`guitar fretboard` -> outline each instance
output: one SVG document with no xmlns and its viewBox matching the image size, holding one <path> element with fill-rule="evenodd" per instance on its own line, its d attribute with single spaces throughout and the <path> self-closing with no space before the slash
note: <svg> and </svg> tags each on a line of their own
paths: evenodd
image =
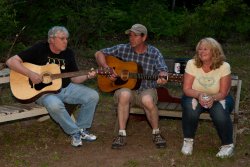
<svg viewBox="0 0 250 167">
<path fill-rule="evenodd" d="M 130 78 L 140 79 L 145 80 L 156 80 L 160 77 L 157 75 L 148 75 L 140 73 L 130 73 Z M 163 77 L 161 77 L 167 79 L 167 76 Z"/>
<path fill-rule="evenodd" d="M 78 71 L 76 72 L 72 72 L 64 73 L 56 74 L 52 74 L 51 77 L 54 81 L 54 79 L 63 78 L 67 78 L 74 77 L 82 75 L 86 75 L 89 73 L 86 71 Z"/>
<path fill-rule="evenodd" d="M 149 75 L 141 73 L 129 73 L 128 76 L 129 74 L 129 78 L 139 79 L 146 80 L 157 80 L 159 77 L 158 75 Z M 160 77 L 162 78 L 166 79 L 171 82 L 182 82 L 183 80 L 183 74 L 168 73 L 168 76 Z"/>
</svg>

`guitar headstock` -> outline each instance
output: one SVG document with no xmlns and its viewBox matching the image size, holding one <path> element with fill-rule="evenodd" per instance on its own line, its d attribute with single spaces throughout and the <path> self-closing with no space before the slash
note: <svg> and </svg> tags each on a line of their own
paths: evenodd
<svg viewBox="0 0 250 167">
<path fill-rule="evenodd" d="M 105 67 L 101 67 L 99 68 L 98 68 L 96 72 L 97 72 L 97 74 L 101 75 L 108 76 L 112 75 L 114 73 L 113 68 L 109 67 L 103 68 Z"/>
<path fill-rule="evenodd" d="M 170 82 L 183 83 L 183 74 L 169 73 L 168 76 L 168 81 Z"/>
</svg>

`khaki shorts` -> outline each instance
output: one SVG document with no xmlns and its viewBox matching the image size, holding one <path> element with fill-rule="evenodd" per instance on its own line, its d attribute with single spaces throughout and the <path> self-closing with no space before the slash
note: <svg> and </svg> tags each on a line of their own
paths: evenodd
<svg viewBox="0 0 250 167">
<path fill-rule="evenodd" d="M 135 90 L 131 90 L 127 88 L 123 88 L 116 90 L 114 94 L 114 101 L 117 106 L 118 102 L 118 98 L 121 93 L 125 91 L 130 92 L 131 95 L 132 93 L 132 98 L 130 100 L 130 106 L 136 106 L 143 107 L 142 102 L 141 100 L 144 95 L 148 95 L 152 96 L 154 103 L 157 104 L 158 98 L 157 92 L 156 89 L 147 89 L 140 92 Z"/>
</svg>

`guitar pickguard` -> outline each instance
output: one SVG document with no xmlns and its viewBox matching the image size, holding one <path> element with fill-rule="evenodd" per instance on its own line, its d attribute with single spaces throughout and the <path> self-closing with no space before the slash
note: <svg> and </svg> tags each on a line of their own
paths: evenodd
<svg viewBox="0 0 250 167">
<path fill-rule="evenodd" d="M 39 91 L 48 86 L 52 85 L 52 82 L 48 83 L 44 84 L 46 83 L 41 83 L 33 85 L 33 84 L 29 78 L 29 83 L 31 88 L 33 88 L 38 91 Z"/>
</svg>

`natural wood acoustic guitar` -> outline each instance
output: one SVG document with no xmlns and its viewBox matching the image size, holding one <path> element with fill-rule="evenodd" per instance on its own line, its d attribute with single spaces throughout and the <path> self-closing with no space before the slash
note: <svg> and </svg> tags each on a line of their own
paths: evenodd
<svg viewBox="0 0 250 167">
<path fill-rule="evenodd" d="M 137 63 L 133 62 L 126 62 L 119 59 L 113 56 L 106 56 L 106 61 L 108 66 L 113 69 L 118 76 L 117 77 L 115 81 L 110 80 L 107 76 L 101 76 L 101 75 L 97 77 L 99 89 L 103 92 L 112 92 L 120 88 L 138 89 L 142 80 L 156 80 L 160 77 L 157 75 L 149 75 L 143 74 L 143 72 L 141 68 Z M 168 73 L 168 77 L 165 78 L 168 79 L 168 82 L 176 82 L 181 83 L 183 79 L 183 74 Z"/>
<path fill-rule="evenodd" d="M 92 70 L 85 70 L 73 72 L 63 73 L 61 73 L 59 65 L 55 64 L 49 64 L 42 66 L 36 65 L 29 63 L 23 63 L 24 66 L 32 71 L 42 75 L 43 79 L 42 83 L 37 84 L 33 84 L 29 78 L 28 77 L 13 70 L 10 70 L 10 85 L 12 93 L 18 100 L 30 102 L 33 101 L 42 95 L 46 93 L 55 92 L 57 92 L 61 89 L 62 85 L 62 78 L 67 78 L 79 76 L 83 75 L 87 75 L 89 71 L 94 71 Z M 102 68 L 95 70 L 97 74 L 104 75 L 111 75 L 113 71 L 112 69 L 105 68 Z"/>
</svg>

